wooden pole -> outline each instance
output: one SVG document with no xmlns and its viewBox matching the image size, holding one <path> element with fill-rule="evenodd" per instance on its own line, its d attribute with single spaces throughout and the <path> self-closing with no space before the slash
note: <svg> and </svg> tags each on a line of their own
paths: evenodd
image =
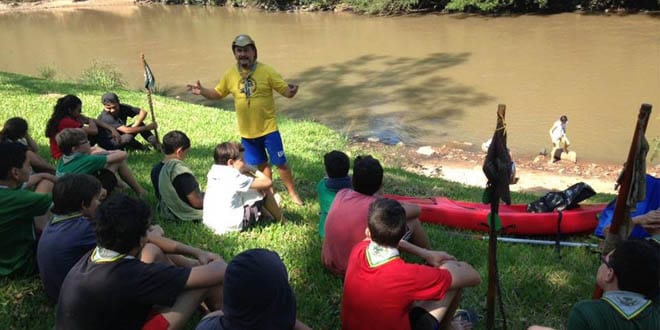
<svg viewBox="0 0 660 330">
<path fill-rule="evenodd" d="M 488 270 L 487 312 L 487 329 L 495 329 L 495 303 L 497 292 L 498 277 L 497 270 L 497 229 L 494 221 L 499 211 L 499 201 L 500 199 L 499 190 L 496 186 L 491 189 L 490 202 L 491 206 L 490 218 L 488 219 L 489 229 L 488 241 L 489 245 Z M 504 120 L 507 107 L 503 104 L 499 104 L 497 112 L 497 122 L 495 135 L 501 134 L 504 139 Z M 508 184 L 508 180 L 498 180 L 499 184 Z M 494 138 L 493 143 L 499 140 Z"/>
<path fill-rule="evenodd" d="M 156 121 L 153 104 L 152 97 L 152 91 L 150 87 L 146 84 L 145 83 L 145 88 L 147 93 L 148 103 L 149 105 L 152 122 L 156 123 Z M 146 66 L 147 66 L 144 54 L 141 54 L 141 60 L 143 72 L 145 73 L 145 80 L 146 78 Z M 159 149 L 161 145 L 157 128 L 155 128 L 154 131 L 157 145 Z"/>
<path fill-rule="evenodd" d="M 633 176 L 633 171 L 636 160 L 638 147 L 641 142 L 639 139 L 640 135 L 645 133 L 652 108 L 651 104 L 642 104 L 640 109 L 627 159 L 623 171 L 623 176 L 621 180 L 614 210 L 612 221 L 605 235 L 605 243 L 602 253 L 607 255 L 613 248 L 617 241 L 626 239 L 630 232 L 630 207 L 627 203 L 631 188 Z M 596 284 L 592 299 L 599 299 L 602 295 L 602 289 Z"/>
</svg>

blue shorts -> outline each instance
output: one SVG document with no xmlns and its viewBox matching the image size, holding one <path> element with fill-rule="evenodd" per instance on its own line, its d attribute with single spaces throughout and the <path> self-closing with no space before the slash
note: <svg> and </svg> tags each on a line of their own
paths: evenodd
<svg viewBox="0 0 660 330">
<path fill-rule="evenodd" d="M 284 151 L 282 140 L 279 131 L 275 131 L 264 136 L 252 139 L 241 138 L 241 142 L 245 150 L 244 157 L 245 162 L 249 165 L 255 166 L 266 163 L 270 160 L 271 163 L 276 166 L 282 165 L 287 163 Z"/>
</svg>

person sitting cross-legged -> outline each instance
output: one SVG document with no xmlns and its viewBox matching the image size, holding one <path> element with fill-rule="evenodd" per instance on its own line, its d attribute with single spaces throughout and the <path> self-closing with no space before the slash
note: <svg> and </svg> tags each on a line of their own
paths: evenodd
<svg viewBox="0 0 660 330">
<path fill-rule="evenodd" d="M 53 186 L 52 181 L 42 180 L 34 176 L 30 176 L 30 164 L 27 155 L 27 147 L 17 142 L 0 142 L 0 277 L 11 275 L 21 276 L 34 274 L 37 270 L 36 255 L 36 233 L 44 228 L 50 216 L 49 210 L 52 202 L 50 194 Z M 34 191 L 27 188 L 34 187 Z"/>
<path fill-rule="evenodd" d="M 383 168 L 377 160 L 370 156 L 357 156 L 354 162 L 352 182 L 354 189 L 343 189 L 338 192 L 329 210 L 325 225 L 325 234 L 322 247 L 322 261 L 325 268 L 343 278 L 351 250 L 354 245 L 365 239 L 364 228 L 366 228 L 370 204 L 382 195 L 383 181 Z M 408 229 L 399 246 L 402 251 L 418 256 L 426 260 L 429 264 L 439 266 L 448 255 L 444 252 L 432 251 L 428 238 L 418 218 L 420 213 L 419 207 L 412 204 L 403 204 L 407 220 L 406 224 Z"/>
<path fill-rule="evenodd" d="M 221 257 L 162 237 L 162 229 L 150 227 L 151 209 L 144 201 L 121 194 L 112 195 L 97 208 L 95 218 L 95 233 L 97 246 L 82 257 L 71 269 L 62 283 L 56 311 L 56 329 L 181 329 L 206 297 L 206 306 L 213 310 L 221 308 L 221 287 L 227 265 Z M 183 255 L 191 256 L 198 260 L 186 259 Z"/>
<path fill-rule="evenodd" d="M 201 220 L 203 216 L 202 210 L 204 205 L 204 194 L 200 189 L 199 184 L 190 168 L 184 163 L 191 146 L 191 141 L 185 133 L 176 130 L 167 133 L 163 138 L 162 150 L 165 154 L 163 161 L 153 166 L 151 173 L 151 179 L 158 202 L 157 209 L 159 216 L 163 219 L 174 220 L 197 221 Z"/>
<path fill-rule="evenodd" d="M 343 329 L 390 329 L 394 330 L 419 329 L 448 329 L 450 325 L 461 328 L 462 324 L 452 324 L 452 318 L 461 298 L 461 289 L 479 285 L 481 281 L 479 273 L 467 263 L 457 261 L 452 257 L 448 258 L 438 267 L 407 263 L 399 255 L 399 243 L 406 231 L 406 212 L 399 202 L 389 199 L 378 199 L 369 206 L 368 225 L 365 231 L 367 239 L 355 245 L 350 256 L 344 282 L 341 315 Z"/>
<path fill-rule="evenodd" d="M 325 224 L 328 212 L 338 191 L 345 188 L 352 188 L 351 179 L 348 174 L 350 166 L 350 162 L 348 156 L 340 151 L 334 150 L 324 155 L 324 164 L 326 176 L 318 182 L 316 187 L 319 203 L 320 210 L 319 235 L 322 239 L 325 234 Z"/>
<path fill-rule="evenodd" d="M 101 181 L 105 183 L 102 177 L 106 171 L 101 171 L 105 169 L 113 173 L 118 173 L 121 178 L 133 189 L 138 196 L 145 196 L 147 192 L 138 182 L 133 175 L 127 164 L 128 155 L 125 151 L 117 150 L 101 151 L 92 155 L 89 141 L 84 131 L 76 128 L 68 128 L 63 130 L 56 135 L 56 141 L 64 156 L 57 161 L 56 172 L 58 177 L 68 173 L 73 173 L 88 174 L 98 176 Z M 110 194 L 115 185 L 108 186 L 104 185 L 104 187 Z"/>
<path fill-rule="evenodd" d="M 265 211 L 277 221 L 283 221 L 283 215 L 271 191 L 272 180 L 259 171 L 246 165 L 243 158 L 244 150 L 241 144 L 236 142 L 226 142 L 216 146 L 214 153 L 214 163 L 208 173 L 207 178 L 207 189 L 204 198 L 204 210 L 203 223 L 213 230 L 218 234 L 244 230 L 265 218 L 263 213 Z"/>
<path fill-rule="evenodd" d="M 42 233 L 37 248 L 37 258 L 40 276 L 48 299 L 53 304 L 57 303 L 62 282 L 69 271 L 84 254 L 88 252 L 96 246 L 93 219 L 96 208 L 106 196 L 106 191 L 102 187 L 100 181 L 91 175 L 83 174 L 66 174 L 58 180 L 53 189 L 53 206 L 51 210 L 53 217 Z"/>
<path fill-rule="evenodd" d="M 101 99 L 104 108 L 97 118 L 98 122 L 104 123 L 114 128 L 119 134 L 118 138 L 110 140 L 111 145 L 111 149 L 123 149 L 128 148 L 145 151 L 146 147 L 135 139 L 136 135 L 139 134 L 152 146 L 157 149 L 159 148 L 155 135 L 151 132 L 158 127 L 156 121 L 145 125 L 144 121 L 147 115 L 145 110 L 120 102 L 119 98 L 116 93 L 108 92 L 103 95 Z M 128 118 L 136 117 L 132 124 L 128 125 Z"/>
</svg>

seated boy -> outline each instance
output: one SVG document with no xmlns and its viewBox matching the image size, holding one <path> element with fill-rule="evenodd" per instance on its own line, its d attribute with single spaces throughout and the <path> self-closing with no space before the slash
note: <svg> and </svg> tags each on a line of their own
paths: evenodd
<svg viewBox="0 0 660 330">
<path fill-rule="evenodd" d="M 267 329 L 298 330 L 309 329 L 306 325 L 296 319 L 296 299 L 294 293 L 289 284 L 289 278 L 286 268 L 279 255 L 275 252 L 263 249 L 250 249 L 242 252 L 233 258 L 228 264 L 223 285 L 223 310 L 208 314 L 199 324 L 195 330 Z"/>
<path fill-rule="evenodd" d="M 445 260 L 439 267 L 406 263 L 399 255 L 399 243 L 406 230 L 406 212 L 399 202 L 388 199 L 378 199 L 369 206 L 368 226 L 365 232 L 368 239 L 357 244 L 353 249 L 350 256 L 344 284 L 341 316 L 343 329 L 446 329 L 450 324 L 452 316 L 458 305 L 461 296 L 460 289 L 478 285 L 481 281 L 479 273 L 468 264 L 454 260 Z"/>
<path fill-rule="evenodd" d="M 207 188 L 204 201 L 203 223 L 219 234 L 234 231 L 242 231 L 259 221 L 264 210 L 268 212 L 275 220 L 282 221 L 283 217 L 280 209 L 275 200 L 271 191 L 272 181 L 261 172 L 247 166 L 243 160 L 244 148 L 239 142 L 226 142 L 216 146 L 214 153 L 214 162 L 207 176 Z"/>
<path fill-rule="evenodd" d="M 334 150 L 324 155 L 324 161 L 325 171 L 327 176 L 320 180 L 316 187 L 320 208 L 319 235 L 322 239 L 325 234 L 324 228 L 327 215 L 336 194 L 340 190 L 346 188 L 351 188 L 351 179 L 348 175 L 350 164 L 348 156 L 340 151 Z"/>
<path fill-rule="evenodd" d="M 67 174 L 60 178 L 53 188 L 53 206 L 51 210 L 54 216 L 41 235 L 37 249 L 37 258 L 40 276 L 46 292 L 47 297 L 51 303 L 56 304 L 58 298 L 61 285 L 66 275 L 82 256 L 96 246 L 96 240 L 92 220 L 96 209 L 107 192 L 102 187 L 100 181 L 91 175 L 83 174 Z"/>
<path fill-rule="evenodd" d="M 39 178 L 30 176 L 30 167 L 26 152 L 27 148 L 22 144 L 14 142 L 0 142 L 0 189 L 0 277 L 14 274 L 19 276 L 32 274 L 37 270 L 36 257 L 36 230 L 41 231 L 47 223 L 52 200 L 49 194 L 52 189 L 52 181 L 42 180 L 38 182 L 28 182 Z M 22 189 L 25 184 L 36 187 L 34 191 Z"/>
<path fill-rule="evenodd" d="M 349 256 L 353 246 L 365 238 L 364 230 L 367 225 L 369 205 L 382 194 L 383 182 L 383 169 L 378 161 L 370 156 L 357 156 L 354 162 L 352 182 L 353 189 L 343 189 L 337 193 L 327 216 L 325 226 L 325 235 L 322 248 L 322 262 L 326 268 L 340 277 L 344 277 Z M 411 204 L 403 204 L 406 214 L 408 231 L 400 243 L 401 250 L 423 258 L 431 265 L 438 266 L 443 262 L 448 255 L 443 252 L 431 251 L 428 238 L 418 218 L 420 211 L 418 206 Z"/>
<path fill-rule="evenodd" d="M 112 127 L 119 133 L 119 138 L 110 140 L 114 149 L 124 149 L 126 147 L 143 151 L 146 147 L 136 140 L 135 137 L 138 133 L 149 143 L 155 148 L 158 149 L 157 141 L 151 130 L 157 129 L 157 123 L 154 122 L 147 125 L 143 124 L 147 114 L 145 110 L 126 104 L 120 103 L 118 96 L 114 93 L 109 92 L 103 95 L 101 99 L 104 108 L 102 113 L 98 116 L 97 120 Z M 133 118 L 137 116 L 136 120 L 129 126 L 127 122 L 129 117 Z"/>
<path fill-rule="evenodd" d="M 596 279 L 597 284 L 604 292 L 601 299 L 580 301 L 571 308 L 568 319 L 568 330 L 621 330 L 658 329 L 660 322 L 660 249 L 653 241 L 631 239 L 618 242 L 614 250 L 605 256 L 601 256 L 601 263 L 597 271 Z M 551 329 L 546 327 L 532 326 L 529 330 Z"/>
<path fill-rule="evenodd" d="M 184 162 L 188 154 L 191 144 L 190 140 L 185 133 L 176 130 L 167 133 L 163 138 L 163 142 L 162 149 L 165 154 L 164 160 L 153 166 L 151 173 L 151 179 L 158 202 L 157 209 L 159 216 L 163 219 L 193 221 L 198 221 L 202 219 L 202 211 L 203 207 L 204 193 L 200 191 L 199 185 L 193 173 Z"/>
<path fill-rule="evenodd" d="M 159 235 L 148 234 L 151 215 L 150 207 L 143 201 L 131 198 L 121 193 L 110 197 L 97 208 L 95 220 L 96 248 L 86 253 L 68 273 L 62 285 L 56 311 L 56 329 L 179 329 L 185 324 L 208 293 L 219 295 L 218 287 L 223 281 L 226 265 L 218 255 L 206 252 L 166 239 L 156 244 L 146 243 L 158 239 Z M 194 256 L 201 265 L 190 268 L 158 263 L 146 263 L 138 258 L 146 259 L 145 255 L 157 262 L 162 253 L 174 253 Z M 219 303 L 211 308 L 220 308 Z"/>
<path fill-rule="evenodd" d="M 139 196 L 143 196 L 147 193 L 137 181 L 128 167 L 127 162 L 128 154 L 124 151 L 118 150 L 102 151 L 92 155 L 89 141 L 84 131 L 80 129 L 68 128 L 63 130 L 56 135 L 56 141 L 63 155 L 58 161 L 56 166 L 57 176 L 61 176 L 68 173 L 74 173 L 95 175 L 101 170 L 106 169 L 114 173 L 116 172 Z M 106 188 L 109 194 L 112 189 Z"/>
</svg>

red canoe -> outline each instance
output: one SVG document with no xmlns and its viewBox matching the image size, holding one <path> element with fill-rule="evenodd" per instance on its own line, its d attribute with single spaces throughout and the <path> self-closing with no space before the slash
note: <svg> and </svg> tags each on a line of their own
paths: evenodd
<svg viewBox="0 0 660 330">
<path fill-rule="evenodd" d="M 393 195 L 386 195 L 385 197 L 395 199 L 399 201 L 418 205 L 421 209 L 420 221 L 450 227 L 478 231 L 488 231 L 486 224 L 490 208 L 490 204 L 456 201 L 442 197 L 422 198 Z M 509 205 L 501 204 L 499 208 L 499 215 L 503 226 L 512 226 L 506 232 L 507 234 L 528 235 L 551 235 L 557 233 L 558 212 L 546 213 L 527 213 L 525 204 L 519 204 Z M 592 205 L 584 205 L 577 208 L 562 212 L 561 229 L 561 234 L 574 234 L 592 232 L 598 224 L 597 214 L 603 210 L 606 204 L 596 204 Z"/>
</svg>

